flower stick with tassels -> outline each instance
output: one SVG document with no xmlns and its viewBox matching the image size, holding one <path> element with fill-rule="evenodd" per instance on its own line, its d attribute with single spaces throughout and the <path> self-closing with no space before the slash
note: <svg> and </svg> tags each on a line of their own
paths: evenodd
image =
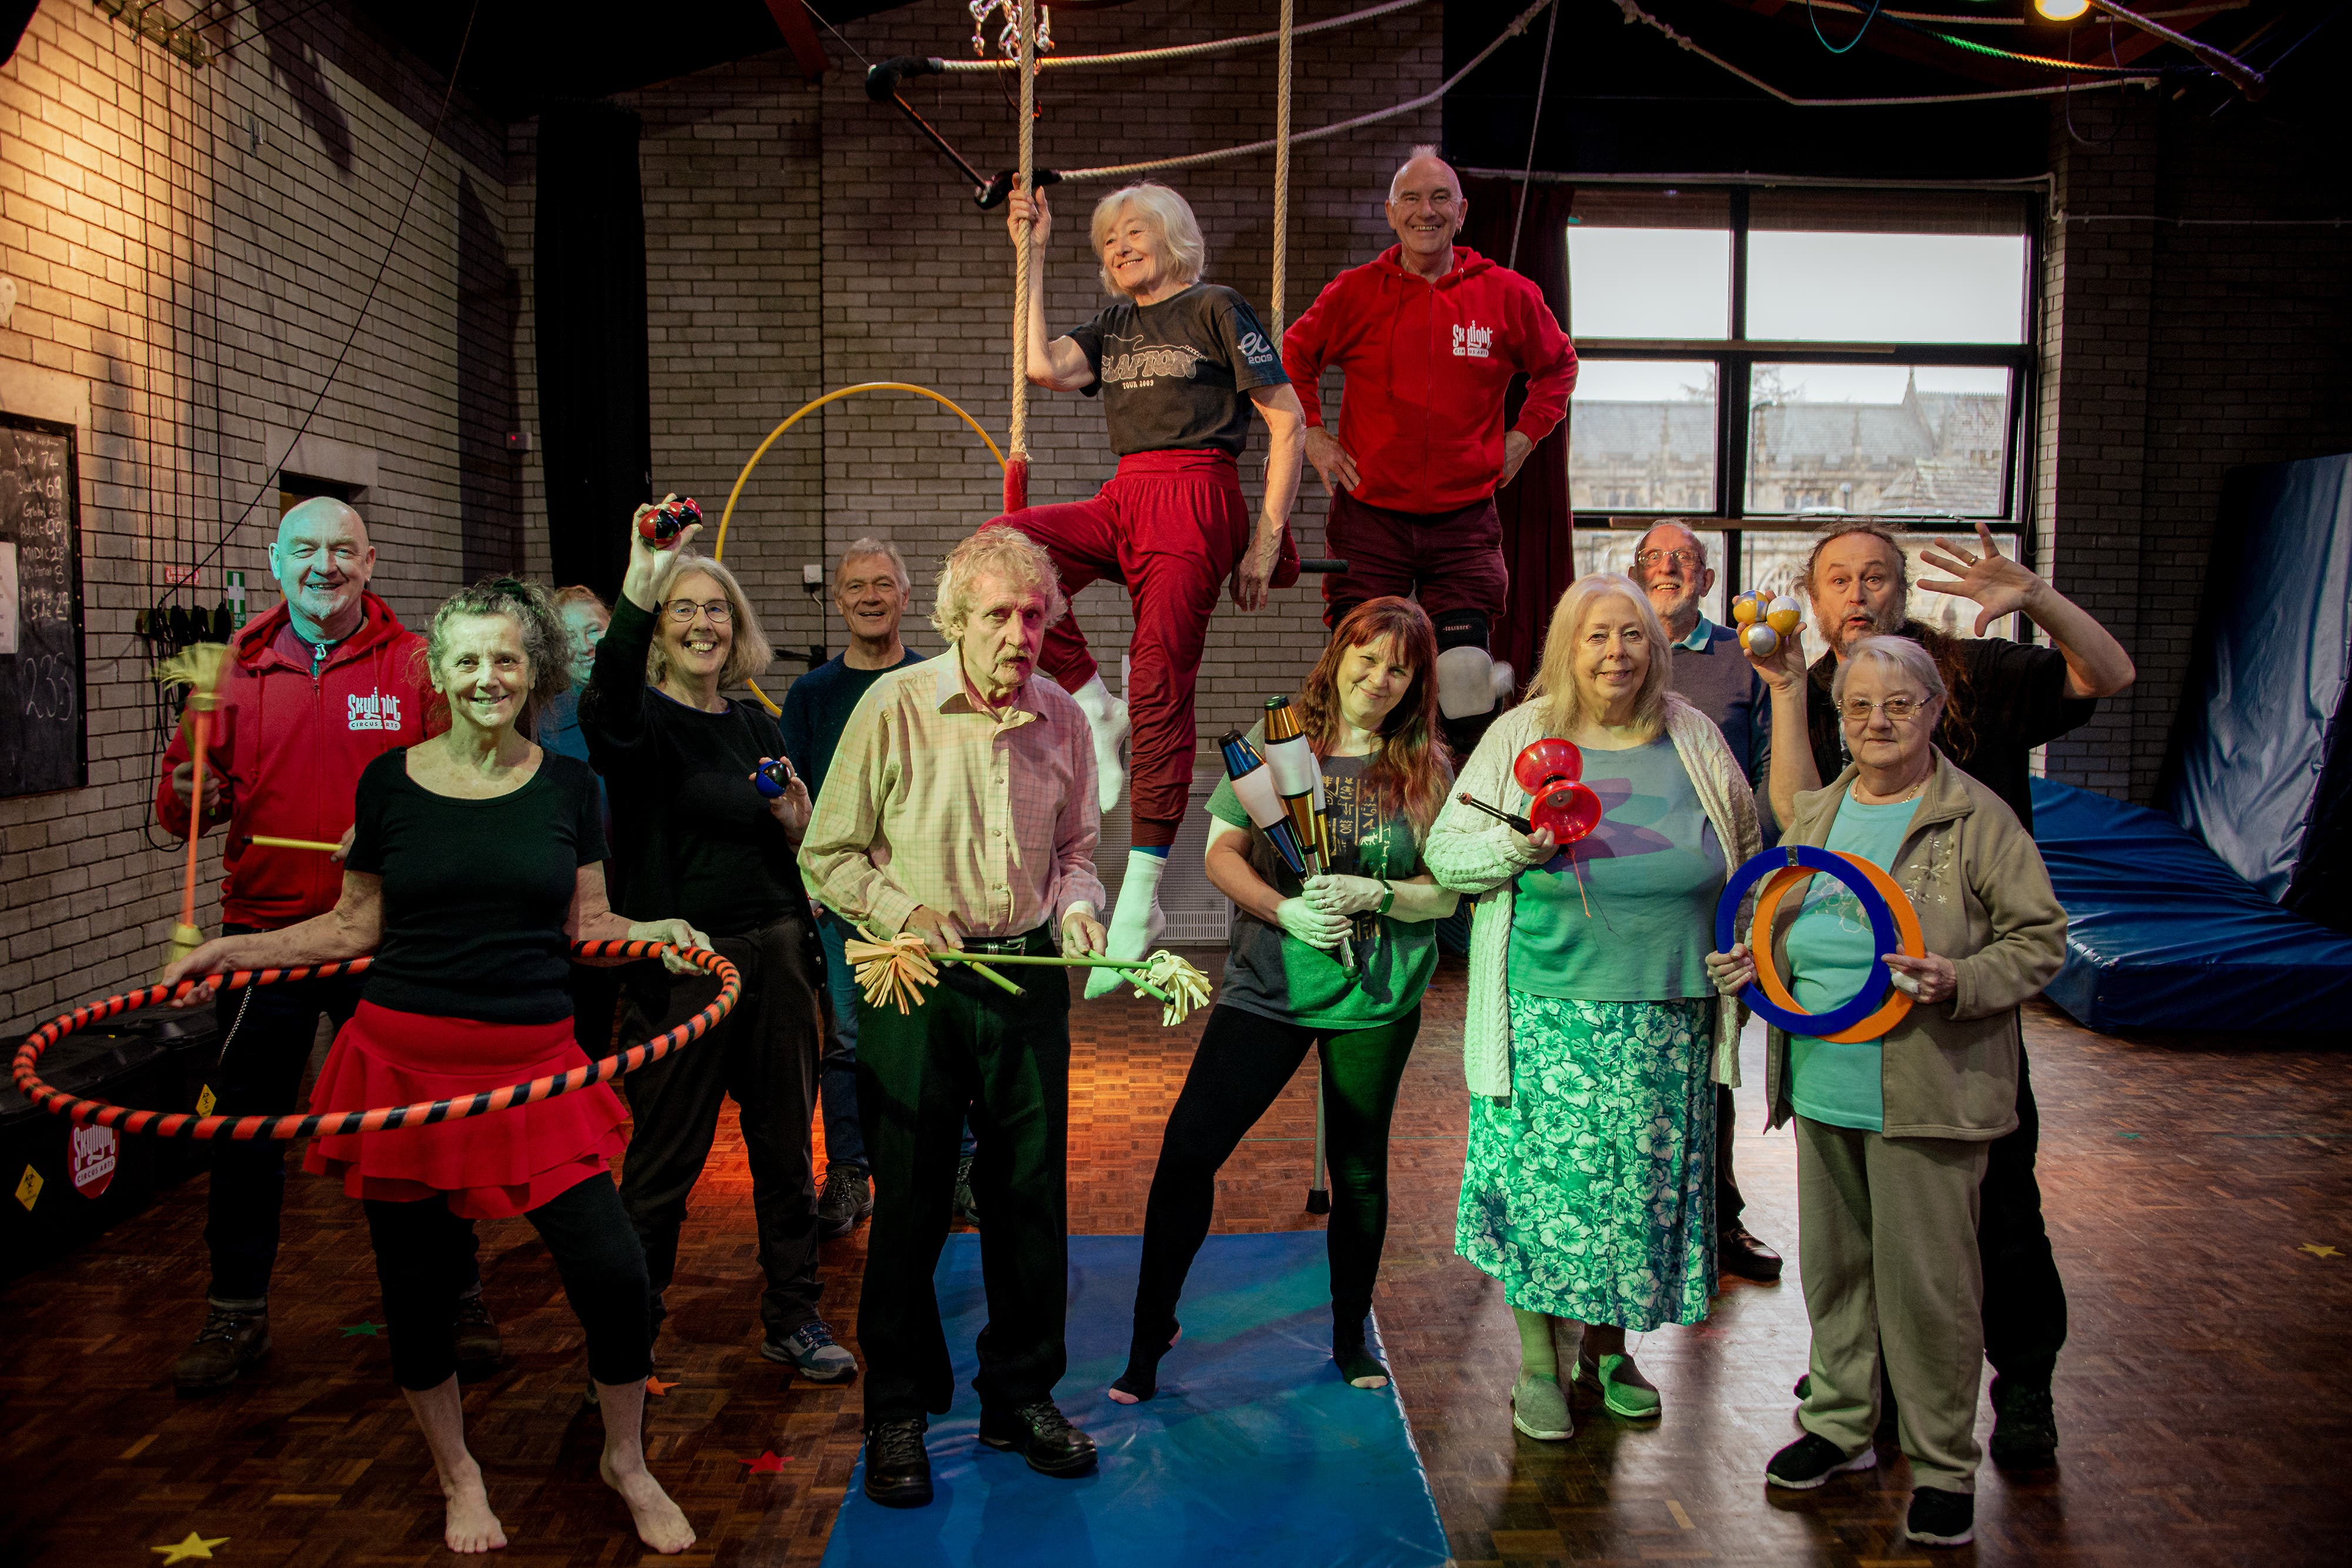
<svg viewBox="0 0 2352 1568">
<path fill-rule="evenodd" d="M 179 920 L 172 934 L 167 965 L 185 957 L 204 943 L 204 936 L 194 920 L 200 839 L 204 824 L 203 802 L 212 717 L 219 704 L 219 687 L 232 654 L 226 643 L 195 643 L 158 665 L 153 676 L 166 690 L 184 685 L 189 691 L 184 710 L 189 723 L 193 774 L 183 900 Z"/>
<path fill-rule="evenodd" d="M 1162 948 L 1145 959 L 1117 959 L 1098 956 L 969 955 L 952 950 L 931 952 L 917 933 L 903 933 L 887 944 L 851 938 L 844 948 L 869 1005 L 895 1004 L 903 1014 L 921 1000 L 920 988 L 938 984 L 940 962 L 962 962 L 1010 989 L 1012 985 L 988 968 L 992 965 L 1022 965 L 1071 968 L 1113 968 L 1124 971 L 1139 994 L 1162 1003 L 1164 1026 L 1173 1027 L 1207 1001 L 1213 991 L 1206 976 L 1182 956 Z"/>
</svg>

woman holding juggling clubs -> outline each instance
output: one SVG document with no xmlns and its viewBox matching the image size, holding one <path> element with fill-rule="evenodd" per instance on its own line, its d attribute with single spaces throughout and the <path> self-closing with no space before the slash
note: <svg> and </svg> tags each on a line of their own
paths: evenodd
<svg viewBox="0 0 2352 1568">
<path fill-rule="evenodd" d="M 650 1065 L 625 1081 L 635 1125 L 621 1195 L 645 1245 L 659 1331 L 689 1197 L 706 1165 L 724 1101 L 735 1100 L 751 1178 L 762 1291 L 763 1355 L 817 1383 L 846 1381 L 857 1368 L 819 1314 L 818 1228 L 810 1130 L 823 1030 L 816 993 L 823 968 L 795 854 L 813 810 L 807 788 L 790 768 L 779 727 L 761 708 L 724 694 L 764 670 L 773 655 L 745 593 L 725 565 L 690 551 L 700 512 L 673 498 L 639 509 L 630 524 L 628 568 L 579 711 L 591 756 L 612 794 L 617 878 L 626 899 L 684 911 L 740 971 L 743 993 L 736 1011 L 694 1050 Z M 624 1037 L 648 1037 L 691 1017 L 711 998 L 706 977 L 670 977 L 642 967 L 628 978 Z"/>
<path fill-rule="evenodd" d="M 608 909 L 604 866 L 606 852 L 595 779 L 586 766 L 525 740 L 516 724 L 566 685 L 565 631 L 542 589 L 504 579 L 457 593 L 434 615 L 426 650 L 433 689 L 449 710 L 446 734 L 376 759 L 361 778 L 341 900 L 331 913 L 290 927 L 211 941 L 164 973 L 166 984 L 229 969 L 301 965 L 375 954 L 355 1015 L 336 1038 L 312 1095 L 313 1111 L 343 1111 L 471 1095 L 585 1064 L 572 1036 L 567 985 L 569 942 L 623 938 L 703 947 L 707 940 L 682 919 L 634 925 Z M 338 1176 L 365 1204 L 397 1380 L 425 1436 L 447 1503 L 445 1540 L 451 1551 L 473 1553 L 507 1544 L 466 1441 L 451 1327 L 457 1293 L 471 1273 L 468 1219 L 523 1215 L 549 1245 L 583 1330 L 606 1434 L 599 1473 L 625 1499 L 646 1546 L 674 1553 L 694 1543 L 694 1531 L 646 1469 L 639 1436 L 650 1340 L 646 1260 L 608 1175 L 625 1116 L 613 1092 L 598 1085 L 462 1121 L 314 1139 L 305 1169 Z"/>
<path fill-rule="evenodd" d="M 1320 776 L 1328 869 L 1302 881 L 1226 782 L 1211 797 L 1207 876 L 1238 907 L 1223 983 L 1165 1134 L 1149 1201 L 1129 1364 L 1108 1395 L 1129 1405 L 1154 1396 L 1158 1365 L 1179 1334 L 1175 1311 L 1186 1275 L 1212 1222 L 1216 1172 L 1313 1051 L 1320 1051 L 1322 1093 L 1328 1120 L 1333 1203 L 1328 1227 L 1335 1364 L 1356 1387 L 1385 1387 L 1389 1371 L 1369 1350 L 1364 1333 L 1387 1224 L 1387 1137 L 1398 1087 L 1420 1024 L 1421 998 L 1437 963 L 1433 923 L 1452 913 L 1457 900 L 1422 867 L 1420 847 L 1452 773 L 1437 732 L 1434 629 L 1411 601 L 1389 596 L 1366 601 L 1343 619 L 1297 697 L 1298 722 Z"/>
<path fill-rule="evenodd" d="M 1954 767 L 1930 744 L 1947 693 L 1933 655 L 1910 639 L 1874 635 L 1853 643 L 1837 670 L 1832 695 L 1853 761 L 1828 788 L 1801 794 L 1782 841 L 1857 856 L 1890 873 L 1917 915 L 1924 954 L 1881 953 L 1853 894 L 1817 874 L 1801 904 L 1786 900 L 1773 923 L 1773 963 L 1800 1009 L 1824 1014 L 1853 996 L 1875 963 L 1885 963 L 1913 1005 L 1884 1037 L 1854 1043 L 1769 1030 L 1767 1097 L 1772 1125 L 1796 1119 L 1802 1281 L 1812 1335 L 1809 1385 L 1797 1418 L 1806 1434 L 1771 1458 L 1765 1475 L 1773 1486 L 1804 1490 L 1874 1464 L 1882 1354 L 1915 1483 L 1907 1533 L 1926 1544 L 1958 1545 L 1972 1538 L 1982 1274 L 1975 1230 L 1988 1146 L 2016 1125 L 2021 1002 L 2040 991 L 2063 963 L 2066 922 L 2033 841 L 1995 792 Z M 1727 998 L 1757 980 L 1756 955 L 1743 943 L 1706 961 Z"/>
<path fill-rule="evenodd" d="M 1717 1279 L 1714 1176 L 1716 1082 L 1737 1082 L 1738 1004 L 1716 998 L 1706 967 L 1717 894 L 1728 873 L 1760 848 L 1754 797 L 1715 724 L 1667 688 L 1668 642 L 1646 595 L 1621 574 L 1582 577 L 1559 600 L 1528 701 L 1502 716 L 1483 738 L 1430 834 L 1425 856 L 1440 884 L 1475 895 L 1464 1052 L 1472 1103 L 1456 1250 L 1503 1283 L 1521 1336 L 1521 1368 L 1513 1391 L 1513 1424 L 1530 1437 L 1562 1440 L 1574 1431 L 1566 1388 L 1577 1379 L 1597 1387 L 1612 1413 L 1638 1419 L 1660 1414 L 1660 1396 L 1626 1353 L 1624 1332 L 1704 1320 Z M 1581 753 L 1581 780 L 1601 810 L 1586 836 L 1561 846 L 1549 821 L 1592 822 L 1576 810 L 1533 812 L 1532 832 L 1495 818 L 1496 809 L 1526 819 L 1534 791 L 1567 800 L 1565 742 Z M 1561 1323 L 1583 1331 L 1570 1364 L 1561 1364 L 1553 1330 Z"/>
</svg>

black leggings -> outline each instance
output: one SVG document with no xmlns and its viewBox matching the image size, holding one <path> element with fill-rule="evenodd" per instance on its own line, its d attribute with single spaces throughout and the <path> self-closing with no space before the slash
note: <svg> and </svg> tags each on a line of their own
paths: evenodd
<svg viewBox="0 0 2352 1568">
<path fill-rule="evenodd" d="M 585 1333 L 591 1375 L 599 1384 L 622 1385 L 642 1380 L 651 1372 L 649 1291 L 645 1254 L 610 1178 L 600 1174 L 582 1181 L 526 1214 L 554 1258 L 569 1301 Z M 365 1200 L 396 1381 L 403 1389 L 423 1391 L 443 1384 L 457 1372 L 453 1323 L 459 1293 L 475 1280 L 471 1222 L 451 1214 L 443 1197 L 408 1202 Z"/>
<path fill-rule="evenodd" d="M 1150 1194 L 1135 1319 L 1139 1340 L 1164 1329 L 1173 1316 L 1188 1270 L 1212 1224 L 1216 1172 L 1297 1071 L 1307 1051 L 1319 1045 L 1332 1200 L 1328 1239 L 1335 1325 L 1358 1326 L 1370 1310 L 1388 1221 L 1387 1153 L 1390 1124 L 1401 1079 L 1419 1029 L 1420 1008 L 1375 1029 L 1342 1031 L 1288 1023 L 1222 1005 L 1213 1009 L 1168 1124 Z"/>
</svg>

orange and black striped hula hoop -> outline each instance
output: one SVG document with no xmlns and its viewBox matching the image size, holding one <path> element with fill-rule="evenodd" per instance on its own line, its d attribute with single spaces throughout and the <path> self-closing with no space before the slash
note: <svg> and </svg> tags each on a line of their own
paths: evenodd
<svg viewBox="0 0 2352 1568">
<path fill-rule="evenodd" d="M 705 948 L 676 948 L 652 941 L 608 940 L 571 945 L 574 957 L 646 958 L 672 952 L 720 980 L 718 997 L 684 1023 L 645 1043 L 564 1072 L 463 1097 L 361 1111 L 325 1113 L 230 1116 L 135 1109 L 62 1093 L 37 1078 L 37 1063 L 45 1051 L 66 1036 L 100 1020 L 184 996 L 204 980 L 152 986 L 93 1003 L 49 1021 L 29 1035 L 15 1055 L 12 1076 L 16 1088 L 41 1109 L 78 1124 L 112 1127 L 127 1133 L 185 1139 L 290 1140 L 323 1134 L 340 1135 L 453 1122 L 552 1097 L 605 1082 L 662 1058 L 700 1037 L 730 1013 L 741 995 L 740 974 L 728 959 Z M 369 968 L 371 957 L 293 967 L 240 970 L 206 977 L 228 988 L 353 975 Z"/>
</svg>

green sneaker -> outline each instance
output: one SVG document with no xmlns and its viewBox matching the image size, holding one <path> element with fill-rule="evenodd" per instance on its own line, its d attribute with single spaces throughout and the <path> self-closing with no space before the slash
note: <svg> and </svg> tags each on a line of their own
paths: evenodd
<svg viewBox="0 0 2352 1568">
<path fill-rule="evenodd" d="M 1556 1375 L 1526 1374 L 1516 1382 L 1511 1396 L 1513 1426 L 1520 1432 L 1540 1441 L 1562 1441 L 1573 1437 L 1573 1425 L 1567 1397 Z"/>
<path fill-rule="evenodd" d="M 1607 1409 L 1612 1414 L 1627 1419 L 1654 1419 L 1662 1414 L 1660 1396 L 1627 1354 L 1608 1354 L 1597 1361 L 1580 1359 L 1577 1380 L 1591 1386 L 1601 1394 Z"/>
</svg>

